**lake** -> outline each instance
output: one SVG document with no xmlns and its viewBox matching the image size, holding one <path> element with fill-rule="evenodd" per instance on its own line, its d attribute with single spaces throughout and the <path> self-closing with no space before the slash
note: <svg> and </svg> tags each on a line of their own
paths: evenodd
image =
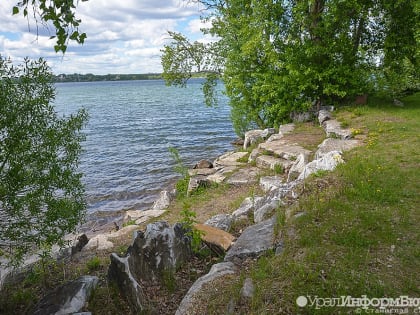
<svg viewBox="0 0 420 315">
<path fill-rule="evenodd" d="M 136 210 L 148 209 L 161 190 L 169 187 L 180 176 L 173 171 L 174 163 L 168 149 L 172 147 L 177 148 L 185 165 L 191 167 L 200 159 L 212 160 L 219 155 L 233 148 L 230 143 L 235 137 L 230 119 L 230 109 L 227 98 L 221 94 L 218 108 L 205 107 L 201 87 L 201 80 L 195 78 L 187 88 L 166 87 L 162 80 L 71 83 L 56 83 L 56 96 L 55 105 L 58 113 L 68 115 L 83 107 L 89 112 L 89 121 L 84 131 L 87 137 L 83 145 L 84 151 L 81 157 L 80 170 L 84 175 L 83 180 L 86 190 L 86 199 L 88 203 L 88 212 L 103 211 Z"/>
</svg>

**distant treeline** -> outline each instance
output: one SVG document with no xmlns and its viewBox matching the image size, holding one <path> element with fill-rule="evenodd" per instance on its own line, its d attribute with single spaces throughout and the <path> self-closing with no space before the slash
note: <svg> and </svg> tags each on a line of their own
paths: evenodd
<svg viewBox="0 0 420 315">
<path fill-rule="evenodd" d="M 147 80 L 160 79 L 162 78 L 161 74 L 156 73 L 142 74 L 109 74 L 105 75 L 85 74 L 80 74 L 74 73 L 76 74 L 63 74 L 55 75 L 53 79 L 55 83 L 56 82 L 80 82 L 103 81 L 115 81 L 138 80 Z"/>
</svg>

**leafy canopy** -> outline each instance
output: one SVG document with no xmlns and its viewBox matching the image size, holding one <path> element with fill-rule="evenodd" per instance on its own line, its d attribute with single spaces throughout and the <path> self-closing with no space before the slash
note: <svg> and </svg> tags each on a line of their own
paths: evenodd
<svg viewBox="0 0 420 315">
<path fill-rule="evenodd" d="M 181 34 L 170 33 L 173 41 L 163 49 L 162 63 L 167 84 L 184 85 L 193 71 L 200 71 L 213 83 L 215 73 L 223 80 L 230 101 L 233 125 L 238 135 L 255 126 L 261 127 L 275 126 L 290 118 L 290 113 L 299 112 L 326 103 L 338 103 L 350 100 L 356 95 L 386 90 L 397 96 L 409 88 L 418 89 L 418 77 L 419 5 L 413 0 L 392 1 L 388 0 L 346 0 L 342 1 L 322 0 L 300 1 L 247 0 L 196 0 L 206 7 L 203 18 L 211 23 L 211 27 L 202 31 L 217 37 L 216 41 L 209 44 L 191 43 Z M 212 93 L 211 83 L 205 93 Z"/>
<path fill-rule="evenodd" d="M 41 24 L 47 28 L 51 27 L 55 29 L 55 35 L 51 36 L 51 38 L 56 38 L 56 44 L 54 47 L 55 51 L 65 53 L 69 41 L 71 40 L 76 42 L 79 44 L 83 44 L 87 34 L 79 32 L 80 19 L 76 18 L 75 11 L 78 1 L 70 0 L 61 0 L 57 1 L 45 0 L 21 0 L 13 7 L 12 12 L 15 15 L 20 13 L 29 20 L 31 17 L 35 20 L 38 30 L 38 25 Z"/>
<path fill-rule="evenodd" d="M 81 181 L 81 175 L 77 170 L 82 141 L 84 137 L 81 130 L 87 119 L 87 113 L 83 110 L 67 118 L 58 116 L 52 104 L 55 94 L 50 70 L 44 60 L 31 61 L 27 58 L 22 65 L 14 66 L 11 61 L 0 57 L 0 256 L 5 256 L 13 264 L 18 265 L 27 253 L 39 249 L 46 251 L 54 244 L 64 245 L 63 237 L 74 230 L 77 225 L 83 220 L 85 211 L 84 191 Z"/>
</svg>

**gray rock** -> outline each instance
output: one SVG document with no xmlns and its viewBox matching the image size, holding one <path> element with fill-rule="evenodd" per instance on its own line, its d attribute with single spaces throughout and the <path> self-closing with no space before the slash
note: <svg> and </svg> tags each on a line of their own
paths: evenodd
<svg viewBox="0 0 420 315">
<path fill-rule="evenodd" d="M 217 183 L 219 183 L 217 184 L 224 182 L 226 179 L 228 177 L 234 172 L 236 171 L 238 167 L 236 166 L 228 166 L 220 167 L 220 165 L 217 169 L 216 173 L 210 175 L 205 178 L 210 182 Z"/>
<path fill-rule="evenodd" d="M 331 151 L 326 154 L 321 158 L 313 161 L 307 164 L 301 174 L 299 175 L 298 180 L 302 180 L 306 178 L 310 175 L 318 171 L 330 171 L 334 170 L 337 166 L 339 164 L 345 162 L 342 158 L 341 152 L 337 151 Z"/>
<path fill-rule="evenodd" d="M 332 117 L 330 112 L 326 110 L 320 110 L 318 113 L 318 120 L 320 125 L 331 118 Z"/>
<path fill-rule="evenodd" d="M 112 252 L 111 257 L 111 262 L 108 271 L 108 279 L 111 283 L 115 283 L 118 287 L 120 291 L 126 298 L 132 310 L 135 310 L 138 314 L 144 310 L 146 303 L 145 296 L 142 288 L 131 272 L 128 260 L 130 256 L 124 257 L 120 257 L 116 254 Z"/>
<path fill-rule="evenodd" d="M 197 162 L 193 168 L 194 169 L 200 169 L 213 168 L 213 164 L 209 161 L 205 160 L 199 160 L 201 161 Z"/>
<path fill-rule="evenodd" d="M 318 147 L 318 149 L 315 154 L 315 159 L 317 159 L 321 158 L 326 154 L 332 151 L 339 151 L 344 152 L 352 149 L 363 144 L 360 140 L 344 140 L 332 138 L 326 138 Z"/>
<path fill-rule="evenodd" d="M 278 200 L 273 200 L 270 202 L 265 204 L 259 208 L 254 211 L 254 221 L 255 223 L 259 223 L 268 218 L 266 217 L 273 212 L 273 210 L 277 209 L 280 203 L 280 201 Z"/>
<path fill-rule="evenodd" d="M 270 200 L 278 200 L 280 201 L 287 196 L 288 196 L 295 199 L 299 196 L 294 192 L 295 185 L 296 186 L 299 181 L 295 180 L 290 182 L 280 184 L 279 186 L 275 188 L 268 192 L 266 198 Z"/>
<path fill-rule="evenodd" d="M 277 141 L 282 139 L 285 136 L 282 134 L 274 134 L 270 136 L 266 141 L 267 142 Z"/>
<path fill-rule="evenodd" d="M 265 130 L 264 128 L 262 135 L 263 139 L 266 139 L 272 135 L 276 133 L 276 132 L 275 128 L 266 128 Z"/>
<path fill-rule="evenodd" d="M 246 132 L 245 131 L 243 148 L 246 149 L 252 145 L 257 143 L 263 140 L 264 138 L 264 130 L 258 129 L 255 130 L 251 130 Z"/>
<path fill-rule="evenodd" d="M 130 255 L 128 259 L 131 271 L 136 279 L 140 279 L 151 280 L 160 277 L 163 271 L 172 270 L 177 266 L 188 260 L 191 255 L 190 243 L 190 239 L 186 236 L 186 232 L 179 223 L 171 226 L 165 221 L 159 221 L 147 225 L 145 233 L 138 233 L 132 245 L 128 251 Z"/>
<path fill-rule="evenodd" d="M 154 203 L 152 207 L 152 210 L 161 210 L 165 209 L 169 206 L 171 201 L 174 199 L 175 195 L 172 193 L 165 190 L 164 190 L 160 192 L 159 197 Z"/>
<path fill-rule="evenodd" d="M 262 222 L 248 227 L 245 229 L 241 235 L 227 253 L 224 259 L 225 261 L 229 261 L 240 264 L 242 260 L 248 257 L 257 257 L 261 255 L 267 251 L 274 248 L 274 233 L 275 217 L 270 219 Z"/>
<path fill-rule="evenodd" d="M 258 148 L 254 148 L 256 149 L 253 149 L 248 158 L 248 163 L 250 163 L 254 161 L 256 161 L 256 159 L 260 153 L 260 150 Z"/>
<path fill-rule="evenodd" d="M 341 124 L 336 120 L 328 120 L 323 122 L 322 126 L 323 126 L 327 135 L 327 137 L 330 137 L 337 138 L 345 140 L 353 138 L 352 137 L 352 133 L 349 129 L 345 129 L 341 128 Z"/>
<path fill-rule="evenodd" d="M 294 122 L 300 123 L 307 122 L 312 120 L 313 114 L 310 112 L 292 112 L 290 116 L 290 117 L 293 121 Z"/>
<path fill-rule="evenodd" d="M 292 166 L 293 162 L 282 158 L 274 157 L 276 156 L 265 155 L 261 155 L 257 157 L 256 161 L 256 165 L 261 168 L 264 168 L 274 170 L 278 166 L 282 168 L 283 172 L 287 172 L 290 168 Z"/>
<path fill-rule="evenodd" d="M 279 134 L 283 136 L 294 131 L 295 127 L 296 126 L 292 123 L 288 123 L 290 124 L 285 124 L 280 126 L 279 129 Z"/>
<path fill-rule="evenodd" d="M 82 276 L 76 280 L 67 283 L 59 287 L 42 298 L 40 302 L 36 306 L 33 315 L 64 314 L 71 314 L 80 312 L 88 300 L 93 290 L 97 285 L 99 281 L 98 277 L 94 276 Z"/>
<path fill-rule="evenodd" d="M 225 231 L 229 231 L 230 228 L 233 220 L 232 221 L 232 216 L 228 214 L 218 214 L 205 221 L 205 223 L 203 224 L 215 227 Z"/>
<path fill-rule="evenodd" d="M 255 292 L 255 288 L 253 282 L 251 278 L 246 278 L 242 287 L 240 291 L 240 295 L 242 300 L 246 300 L 245 301 L 253 298 Z"/>
<path fill-rule="evenodd" d="M 262 191 L 267 192 L 279 187 L 283 184 L 283 180 L 281 177 L 275 176 L 265 176 L 260 178 L 260 187 L 264 190 Z"/>
<path fill-rule="evenodd" d="M 197 169 L 190 169 L 188 170 L 188 174 L 191 176 L 195 176 L 200 175 L 207 176 L 216 173 L 217 169 L 215 168 L 199 168 Z"/>
<path fill-rule="evenodd" d="M 400 107 L 404 107 L 404 103 L 397 99 L 394 99 L 393 102 L 394 106 Z"/>
<path fill-rule="evenodd" d="M 141 285 L 142 281 L 148 281 L 160 278 L 165 271 L 172 270 L 186 261 L 191 258 L 191 241 L 180 223 L 173 226 L 164 221 L 154 223 L 148 224 L 144 233 L 139 231 L 127 252 L 127 257 L 118 257 L 115 253 L 111 255 L 111 263 L 108 270 L 108 277 L 109 281 L 117 284 L 122 294 L 124 294 L 129 302 L 133 310 L 137 312 L 144 311 L 145 305 L 145 298 Z"/>
<path fill-rule="evenodd" d="M 229 262 L 222 262 L 212 266 L 208 274 L 205 275 L 196 280 L 182 300 L 175 314 L 180 315 L 193 314 L 193 310 L 196 303 L 195 297 L 202 289 L 204 285 L 224 276 L 235 274 L 237 271 L 237 269 L 233 263 Z"/>
<path fill-rule="evenodd" d="M 259 148 L 268 152 L 278 157 L 289 160 L 295 161 L 300 154 L 303 154 L 308 157 L 311 153 L 311 151 L 307 150 L 300 146 L 292 144 L 284 140 L 280 140 L 278 141 L 267 142 L 259 144 Z"/>
<path fill-rule="evenodd" d="M 264 197 L 260 197 L 256 196 L 258 197 L 248 197 L 244 199 L 239 208 L 232 213 L 232 217 L 234 221 L 236 221 L 245 217 L 246 217 L 257 208 L 258 208 L 262 205 L 264 201 Z"/>
<path fill-rule="evenodd" d="M 296 179 L 304 169 L 305 165 L 309 162 L 309 156 L 305 154 L 300 154 L 293 163 L 289 171 L 287 180 L 288 182 Z"/>
<path fill-rule="evenodd" d="M 257 178 L 259 174 L 260 170 L 259 169 L 255 167 L 250 167 L 252 168 L 246 168 L 240 169 L 229 177 L 227 181 L 226 181 L 228 184 L 237 186 L 250 184 L 255 183 L 257 182 Z"/>
<path fill-rule="evenodd" d="M 214 162 L 215 167 L 222 166 L 240 166 L 245 164 L 246 163 L 238 162 L 238 160 L 242 158 L 244 158 L 247 154 L 248 156 L 248 152 L 228 152 L 217 158 Z"/>
<path fill-rule="evenodd" d="M 189 195 L 196 190 L 201 187 L 205 187 L 209 186 L 210 182 L 207 177 L 203 176 L 196 176 L 190 178 L 187 191 L 187 195 Z"/>
</svg>

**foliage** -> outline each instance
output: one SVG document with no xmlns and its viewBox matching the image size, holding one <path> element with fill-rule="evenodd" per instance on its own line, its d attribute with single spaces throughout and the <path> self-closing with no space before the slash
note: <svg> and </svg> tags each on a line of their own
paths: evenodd
<svg viewBox="0 0 420 315">
<path fill-rule="evenodd" d="M 71 40 L 76 42 L 79 44 L 83 44 L 87 34 L 79 32 L 80 19 L 76 18 L 75 13 L 76 6 L 79 2 L 74 0 L 60 1 L 34 0 L 21 0 L 13 7 L 12 12 L 14 15 L 21 14 L 28 19 L 33 18 L 37 25 L 37 31 L 38 29 L 38 24 L 42 24 L 47 28 L 52 26 L 55 30 L 55 36 L 51 36 L 51 38 L 56 38 L 56 44 L 54 47 L 55 51 L 65 53 L 69 41 Z"/>
<path fill-rule="evenodd" d="M 194 227 L 195 222 L 196 224 L 196 214 L 195 212 L 191 210 L 191 206 L 187 203 L 184 203 L 183 209 L 180 213 L 181 217 L 181 222 L 186 230 L 187 230 L 187 235 L 191 237 L 191 247 L 194 253 L 198 253 L 200 251 L 201 245 L 201 237 L 202 233 Z"/>
<path fill-rule="evenodd" d="M 85 203 L 83 197 L 84 191 L 81 181 L 81 175 L 77 170 L 81 147 L 80 143 L 85 137 L 80 131 L 87 119 L 87 113 L 83 110 L 67 118 L 58 116 L 51 103 L 54 98 L 54 88 L 52 83 L 50 70 L 44 60 L 31 61 L 27 59 L 22 65 L 14 66 L 10 61 L 0 57 L 0 216 L 0 245 L 3 249 L 2 253 L 14 264 L 19 264 L 26 253 L 38 249 L 47 252 L 53 244 L 64 245 L 63 236 L 73 231 L 84 218 Z"/>
<path fill-rule="evenodd" d="M 101 268 L 101 259 L 97 256 L 95 256 L 91 258 L 91 259 L 87 261 L 86 265 L 89 271 L 93 271 L 98 270 Z"/>
<path fill-rule="evenodd" d="M 188 186 L 190 177 L 188 173 L 188 169 L 184 164 L 177 149 L 173 147 L 170 147 L 169 150 L 170 154 L 174 161 L 175 162 L 174 171 L 182 176 L 182 178 L 178 180 L 175 186 L 177 193 L 177 195 L 181 197 L 185 197 L 187 194 Z"/>
<path fill-rule="evenodd" d="M 181 34 L 170 33 L 173 41 L 164 48 L 162 59 L 164 77 L 169 84 L 184 85 L 193 71 L 205 71 L 221 75 L 232 109 L 231 114 L 235 130 L 239 135 L 254 127 L 276 126 L 289 119 L 292 112 L 299 112 L 326 103 L 337 103 L 351 99 L 358 95 L 385 88 L 397 94 L 410 88 L 418 88 L 418 45 L 420 38 L 418 28 L 419 5 L 413 0 L 399 1 L 384 0 L 380 1 L 350 0 L 340 1 L 315 0 L 311 1 L 232 0 L 225 1 L 195 0 L 207 8 L 202 18 L 211 23 L 211 27 L 202 31 L 215 36 L 215 42 L 205 44 L 197 42 L 191 43 Z M 385 84 L 377 84 L 380 78 Z"/>
</svg>

